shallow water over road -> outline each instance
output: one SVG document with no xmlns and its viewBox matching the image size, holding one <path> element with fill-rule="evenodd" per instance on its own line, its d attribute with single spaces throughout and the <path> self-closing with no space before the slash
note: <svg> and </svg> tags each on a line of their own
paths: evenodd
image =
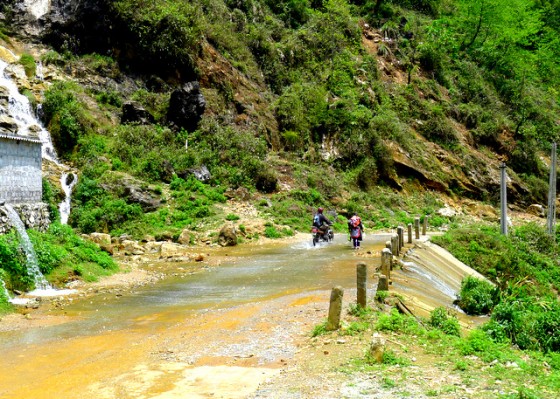
<svg viewBox="0 0 560 399">
<path fill-rule="evenodd" d="M 244 245 L 240 247 L 216 250 L 211 256 L 221 256 L 224 261 L 218 266 L 206 268 L 193 273 L 183 272 L 193 265 L 171 264 L 167 266 L 182 271 L 179 276 L 169 277 L 151 286 L 136 289 L 119 297 L 103 295 L 77 301 L 65 309 L 66 323 L 41 328 L 0 333 L 0 398 L 32 397 L 36 398 L 147 398 L 166 397 L 197 398 L 216 397 L 217 391 L 204 391 L 203 382 L 185 384 L 201 372 L 200 367 L 214 367 L 221 379 L 226 374 L 245 373 L 245 383 L 257 382 L 270 375 L 296 350 L 291 345 L 292 336 L 313 328 L 306 323 L 326 317 L 330 288 L 338 285 L 346 288 L 348 297 L 356 286 L 356 264 L 364 260 L 368 266 L 369 286 L 374 289 L 373 270 L 380 264 L 379 254 L 389 235 L 366 235 L 361 251 L 353 251 L 345 235 L 337 235 L 334 242 L 313 247 L 310 238 L 288 244 Z M 439 283 L 423 288 L 414 288 L 414 284 L 426 284 L 412 278 L 410 269 L 395 274 L 395 287 L 398 291 L 407 289 L 414 298 L 430 298 L 445 306 L 451 306 L 454 284 L 434 274 Z M 222 397 L 241 398 L 243 390 L 234 384 Z M 224 370 L 215 368 L 233 366 L 246 368 Z M 316 302 L 314 310 L 304 305 Z M 291 308 L 302 307 L 295 313 Z"/>
</svg>

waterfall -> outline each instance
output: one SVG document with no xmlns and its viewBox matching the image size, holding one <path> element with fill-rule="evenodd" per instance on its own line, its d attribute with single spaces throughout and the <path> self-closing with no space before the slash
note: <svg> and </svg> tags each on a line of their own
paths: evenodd
<svg viewBox="0 0 560 399">
<path fill-rule="evenodd" d="M 5 209 L 12 224 L 16 229 L 20 237 L 20 241 L 26 255 L 27 261 L 27 266 L 28 274 L 34 279 L 36 290 L 48 290 L 53 288 L 49 284 L 40 270 L 36 254 L 22 221 L 17 213 L 10 204 L 4 204 Z"/>
<path fill-rule="evenodd" d="M 43 16 L 49 12 L 51 0 L 24 0 L 24 5 L 26 10 L 37 19 L 41 18 Z"/>
<path fill-rule="evenodd" d="M 7 300 L 10 301 L 11 299 L 11 297 L 6 287 L 4 280 L 0 278 L 1 288 L 2 286 L 2 291 Z"/>
<path fill-rule="evenodd" d="M 78 179 L 76 174 L 71 172 L 69 173 L 64 173 L 61 177 L 60 181 L 61 181 L 62 188 L 65 194 L 65 199 L 59 205 L 60 216 L 60 220 L 61 224 L 67 224 L 70 212 L 71 202 L 71 193 L 73 188 L 77 182 Z"/>
<path fill-rule="evenodd" d="M 27 97 L 19 93 L 18 88 L 14 81 L 5 77 L 5 71 L 8 65 L 6 62 L 0 59 L 0 87 L 4 87 L 8 89 L 9 97 L 8 113 L 13 119 L 17 125 L 17 133 L 22 136 L 26 136 L 33 132 L 38 136 L 42 143 L 42 157 L 59 164 L 53 144 L 49 133 L 40 123 L 32 111 L 32 108 Z M 13 55 L 16 60 L 18 56 Z"/>
</svg>

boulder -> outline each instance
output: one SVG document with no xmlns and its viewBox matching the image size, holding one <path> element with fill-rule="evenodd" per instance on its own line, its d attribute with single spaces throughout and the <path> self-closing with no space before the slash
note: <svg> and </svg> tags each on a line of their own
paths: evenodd
<svg viewBox="0 0 560 399">
<path fill-rule="evenodd" d="M 188 179 L 189 176 L 192 175 L 198 180 L 204 182 L 205 182 L 211 179 L 211 174 L 206 165 L 202 165 L 202 166 L 181 171 L 182 172 L 177 172 L 177 176 L 184 179 Z"/>
<path fill-rule="evenodd" d="M 148 192 L 134 185 L 127 184 L 124 188 L 124 193 L 127 198 L 127 201 L 131 203 L 138 203 L 144 212 L 152 212 L 158 209 L 160 205 L 160 200 L 155 198 Z"/>
<path fill-rule="evenodd" d="M 94 232 L 89 235 L 89 239 L 93 242 L 101 246 L 102 245 L 110 246 L 111 244 L 111 237 L 109 234 L 101 233 Z"/>
<path fill-rule="evenodd" d="M 224 246 L 236 246 L 238 242 L 237 239 L 237 234 L 235 226 L 229 224 L 223 226 L 219 233 L 218 240 L 219 245 Z"/>
<path fill-rule="evenodd" d="M 446 206 L 446 207 L 438 209 L 436 212 L 438 215 L 446 217 L 453 217 L 457 215 L 457 212 L 452 208 Z"/>
<path fill-rule="evenodd" d="M 181 233 L 177 240 L 178 243 L 184 245 L 189 245 L 193 236 L 191 232 L 187 229 L 184 229 Z"/>
<path fill-rule="evenodd" d="M 160 258 L 168 258 L 179 257 L 188 255 L 187 250 L 184 246 L 178 244 L 166 242 L 161 244 L 160 249 Z"/>
<path fill-rule="evenodd" d="M 190 132 L 195 131 L 204 112 L 206 105 L 204 97 L 200 91 L 200 87 L 197 81 L 187 82 L 182 88 L 176 90 L 171 94 L 167 118 L 168 122 L 174 125 L 178 128 L 183 128 Z"/>
<path fill-rule="evenodd" d="M 104 244 L 99 244 L 100 249 L 110 255 L 113 256 L 114 252 L 114 248 L 113 245 L 109 245 L 102 243 Z"/>
<path fill-rule="evenodd" d="M 135 123 L 143 125 L 153 124 L 155 121 L 153 116 L 143 107 L 138 103 L 134 101 L 130 101 L 123 104 L 122 110 L 121 123 Z"/>
<path fill-rule="evenodd" d="M 122 248 L 123 252 L 124 251 L 125 255 L 143 255 L 145 252 L 144 248 L 139 245 L 136 241 L 130 240 L 125 240 L 121 242 Z"/>
<path fill-rule="evenodd" d="M 547 215 L 543 206 L 539 204 L 533 204 L 529 206 L 527 210 L 527 213 L 540 217 L 544 217 Z"/>
<path fill-rule="evenodd" d="M 144 244 L 144 247 L 147 253 L 160 253 L 163 242 L 155 241 L 149 241 Z"/>
</svg>

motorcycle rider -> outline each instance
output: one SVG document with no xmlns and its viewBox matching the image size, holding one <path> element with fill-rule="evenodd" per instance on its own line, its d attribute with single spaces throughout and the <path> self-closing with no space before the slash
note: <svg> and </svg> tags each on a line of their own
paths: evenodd
<svg viewBox="0 0 560 399">
<path fill-rule="evenodd" d="M 329 227 L 333 224 L 332 223 L 323 213 L 323 208 L 319 207 L 317 210 L 317 212 L 314 216 L 313 221 L 313 226 L 314 226 L 318 228 L 320 232 L 320 234 L 324 236 L 327 232 Z"/>
</svg>

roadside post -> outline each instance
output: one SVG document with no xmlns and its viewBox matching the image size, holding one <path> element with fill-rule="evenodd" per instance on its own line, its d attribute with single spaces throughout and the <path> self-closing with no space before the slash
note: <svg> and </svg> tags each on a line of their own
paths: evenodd
<svg viewBox="0 0 560 399">
<path fill-rule="evenodd" d="M 365 262 L 361 262 L 357 264 L 357 305 L 363 309 L 365 309 L 367 305 L 367 266 Z"/>
<path fill-rule="evenodd" d="M 342 287 L 337 286 L 332 289 L 330 299 L 329 313 L 328 318 L 326 329 L 328 331 L 332 331 L 338 329 L 340 325 L 340 320 L 342 308 L 342 302 L 344 291 Z"/>
</svg>

